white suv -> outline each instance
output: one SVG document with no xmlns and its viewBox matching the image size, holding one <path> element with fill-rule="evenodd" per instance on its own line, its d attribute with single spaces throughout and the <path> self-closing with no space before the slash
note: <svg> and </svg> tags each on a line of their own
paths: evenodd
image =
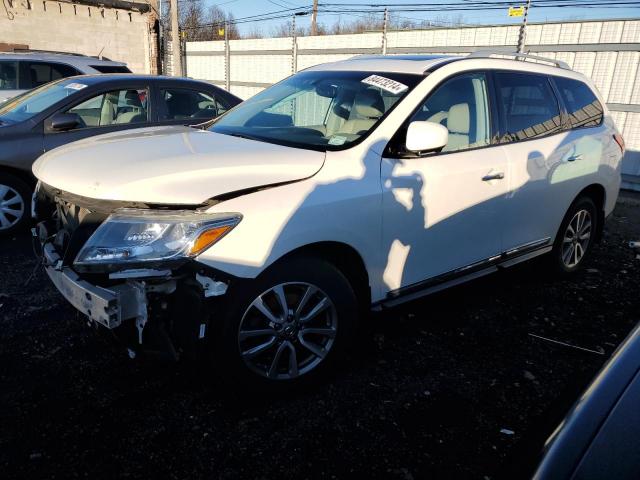
<svg viewBox="0 0 640 480">
<path fill-rule="evenodd" d="M 237 106 L 204 130 L 158 127 L 94 137 L 45 153 L 32 168 L 40 181 L 35 211 L 46 271 L 64 296 L 93 322 L 114 330 L 127 340 L 131 353 L 160 349 L 176 357 L 194 352 L 201 343 L 220 357 L 221 370 L 235 381 L 257 385 L 285 385 L 312 378 L 335 363 L 368 310 L 385 308 L 547 253 L 557 271 L 570 272 L 582 266 L 617 200 L 624 144 L 603 101 L 588 79 L 557 62 L 515 54 L 513 60 L 486 55 L 462 57 L 422 56 L 361 57 L 313 67 L 288 78 Z"/>
</svg>

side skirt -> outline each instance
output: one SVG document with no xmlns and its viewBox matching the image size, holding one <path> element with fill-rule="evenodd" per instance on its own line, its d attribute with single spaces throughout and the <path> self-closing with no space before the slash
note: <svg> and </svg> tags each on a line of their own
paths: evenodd
<svg viewBox="0 0 640 480">
<path fill-rule="evenodd" d="M 388 293 L 386 299 L 377 302 L 372 305 L 371 310 L 377 312 L 387 308 L 391 308 L 443 290 L 496 272 L 500 269 L 507 268 L 550 252 L 554 246 L 549 244 L 551 238 L 545 238 L 508 251 L 504 253 L 432 278 Z"/>
</svg>

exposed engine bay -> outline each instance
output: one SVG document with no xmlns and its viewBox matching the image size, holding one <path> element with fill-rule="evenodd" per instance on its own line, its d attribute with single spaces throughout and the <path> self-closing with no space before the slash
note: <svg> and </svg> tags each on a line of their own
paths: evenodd
<svg viewBox="0 0 640 480">
<path fill-rule="evenodd" d="M 161 265 L 154 265 L 149 268 L 123 268 L 116 271 L 104 272 L 79 272 L 74 266 L 74 260 L 88 240 L 114 211 L 125 208 L 153 208 L 149 205 L 93 200 L 75 195 L 40 184 L 35 192 L 32 213 L 38 224 L 32 230 L 35 249 L 52 281 L 69 302 L 87 317 L 89 325 L 107 328 L 125 345 L 132 357 L 141 353 L 161 356 L 176 360 L 195 355 L 206 338 L 211 316 L 220 297 L 225 294 L 231 280 L 192 260 L 171 263 L 168 269 Z"/>
</svg>

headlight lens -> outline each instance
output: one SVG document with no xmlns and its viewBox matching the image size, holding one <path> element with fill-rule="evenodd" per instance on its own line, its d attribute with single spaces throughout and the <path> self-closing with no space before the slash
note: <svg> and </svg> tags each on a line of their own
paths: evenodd
<svg viewBox="0 0 640 480">
<path fill-rule="evenodd" d="M 191 211 L 166 211 L 143 209 L 121 209 L 112 214 L 94 233 L 80 251 L 75 260 L 74 265 L 79 271 L 106 270 L 110 271 L 136 267 L 151 267 L 169 262 L 178 262 L 197 255 L 218 241 L 240 222 L 241 214 L 210 214 Z"/>
</svg>

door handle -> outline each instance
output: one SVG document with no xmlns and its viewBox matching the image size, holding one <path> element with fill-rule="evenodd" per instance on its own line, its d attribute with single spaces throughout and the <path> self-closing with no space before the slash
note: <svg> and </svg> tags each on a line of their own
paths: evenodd
<svg viewBox="0 0 640 480">
<path fill-rule="evenodd" d="M 500 180 L 504 179 L 505 176 L 503 172 L 499 172 L 492 174 L 488 174 L 483 177 L 482 178 L 483 181 Z"/>
<path fill-rule="evenodd" d="M 581 160 L 582 159 L 582 155 L 581 154 L 577 154 L 572 156 L 568 158 L 567 157 L 567 162 L 572 162 L 577 160 Z"/>
</svg>

